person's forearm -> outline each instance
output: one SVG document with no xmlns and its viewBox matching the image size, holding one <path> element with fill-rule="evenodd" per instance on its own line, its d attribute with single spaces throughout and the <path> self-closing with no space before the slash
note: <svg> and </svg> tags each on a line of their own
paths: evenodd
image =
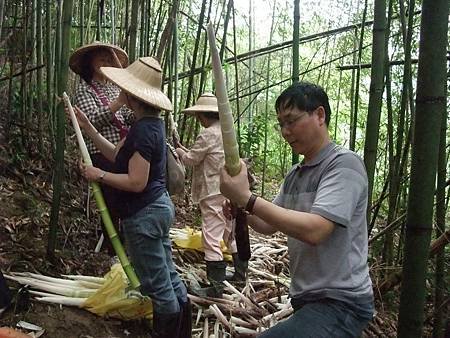
<svg viewBox="0 0 450 338">
<path fill-rule="evenodd" d="M 120 190 L 138 193 L 143 191 L 146 185 L 143 181 L 133 180 L 129 174 L 117 174 L 109 172 L 106 172 L 102 178 L 97 180 L 97 181 L 108 185 L 112 187 Z"/>
<path fill-rule="evenodd" d="M 278 231 L 277 230 L 277 229 L 273 227 L 269 224 L 264 221 L 260 218 L 254 215 L 248 215 L 247 217 L 247 221 L 250 226 L 256 231 L 259 233 L 266 235 L 271 235 Z"/>
<path fill-rule="evenodd" d="M 194 166 L 199 164 L 203 159 L 203 155 L 202 153 L 199 157 L 197 153 L 190 151 L 186 151 L 182 148 L 178 148 L 177 152 L 180 158 L 184 165 L 189 166 Z"/>
<path fill-rule="evenodd" d="M 102 153 L 104 157 L 108 159 L 109 161 L 114 162 L 115 158 L 115 145 L 110 142 L 105 138 L 93 127 L 86 130 L 85 131 L 86 133 L 92 141 L 97 149 Z"/>
<path fill-rule="evenodd" d="M 260 197 L 256 199 L 253 209 L 253 214 L 259 218 L 262 222 L 255 222 L 255 230 L 262 233 L 265 230 L 273 229 L 273 232 L 279 231 L 289 236 L 315 246 L 327 238 L 334 228 L 334 223 L 318 215 L 309 213 L 282 208 Z M 261 232 L 256 227 L 261 227 Z"/>
</svg>

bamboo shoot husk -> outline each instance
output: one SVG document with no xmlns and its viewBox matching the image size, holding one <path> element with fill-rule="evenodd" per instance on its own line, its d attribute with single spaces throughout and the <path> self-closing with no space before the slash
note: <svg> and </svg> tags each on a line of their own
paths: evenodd
<svg viewBox="0 0 450 338">
<path fill-rule="evenodd" d="M 235 176 L 240 172 L 241 168 L 238 145 L 234 128 L 233 116 L 231 110 L 228 98 L 221 64 L 217 48 L 215 42 L 215 32 L 211 21 L 207 28 L 207 33 L 210 47 L 213 73 L 216 86 L 216 95 L 218 103 L 219 116 L 220 120 L 225 156 L 225 166 L 227 171 L 231 176 Z"/>
</svg>

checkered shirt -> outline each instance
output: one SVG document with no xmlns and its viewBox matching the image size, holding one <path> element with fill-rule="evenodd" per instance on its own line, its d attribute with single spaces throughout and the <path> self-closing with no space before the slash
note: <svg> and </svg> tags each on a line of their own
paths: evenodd
<svg viewBox="0 0 450 338">
<path fill-rule="evenodd" d="M 98 131 L 108 140 L 113 144 L 117 144 L 120 140 L 119 129 L 113 123 L 113 114 L 109 107 L 104 105 L 97 95 L 93 88 L 82 79 L 75 93 L 74 104 L 83 111 Z M 110 102 L 114 101 L 118 96 L 120 92 L 120 88 L 110 82 L 102 83 L 93 80 L 92 81 L 97 89 L 107 97 Z M 126 126 L 131 125 L 134 119 L 132 111 L 125 106 L 124 106 L 115 113 L 118 120 Z M 90 154 L 94 154 L 100 152 L 89 138 L 85 138 L 87 148 Z"/>
</svg>

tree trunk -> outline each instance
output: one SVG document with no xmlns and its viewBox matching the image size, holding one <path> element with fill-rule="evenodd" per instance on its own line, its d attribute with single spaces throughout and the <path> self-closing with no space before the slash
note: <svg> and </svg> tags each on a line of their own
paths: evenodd
<svg viewBox="0 0 450 338">
<path fill-rule="evenodd" d="M 249 64 L 248 69 L 248 123 L 247 128 L 246 147 L 245 152 L 246 156 L 251 158 L 252 156 L 251 150 L 253 129 L 253 114 L 254 116 L 253 108 L 254 95 L 252 94 L 253 86 L 254 59 L 252 56 L 248 61 Z M 253 43 L 254 37 L 253 20 L 254 16 L 253 9 L 253 0 L 249 0 L 249 14 L 248 12 L 249 24 L 248 47 L 250 53 L 253 49 Z"/>
<path fill-rule="evenodd" d="M 37 70 L 37 80 L 36 87 L 37 103 L 38 137 L 38 146 L 40 153 L 44 155 L 44 144 L 43 139 L 44 135 L 44 123 L 45 123 L 42 97 L 43 87 L 42 89 L 43 76 L 42 69 L 40 66 Z M 36 27 L 36 51 L 37 65 L 39 66 L 43 64 L 42 34 L 42 0 L 36 0 L 36 20 L 37 18 Z"/>
<path fill-rule="evenodd" d="M 299 81 L 299 42 L 300 34 L 299 36 L 300 16 L 300 0 L 294 0 L 294 10 L 293 31 L 293 35 L 292 58 L 292 83 L 295 83 Z M 299 159 L 299 155 L 292 152 L 292 165 L 298 163 Z"/>
<path fill-rule="evenodd" d="M 264 117 L 265 121 L 264 128 L 264 135 L 263 158 L 263 166 L 261 188 L 261 195 L 264 199 L 265 193 L 265 184 L 267 161 L 267 153 L 268 135 L 268 131 L 269 111 L 269 89 L 266 89 L 265 96 L 265 104 Z M 271 45 L 273 38 L 275 26 L 275 18 L 277 1 L 275 0 L 273 4 L 273 8 L 271 26 L 269 36 L 269 45 Z M 270 80 L 271 64 L 271 57 L 270 53 L 267 57 L 266 80 L 267 88 Z"/>
<path fill-rule="evenodd" d="M 433 203 L 439 144 L 439 136 L 442 114 L 446 113 L 446 51 L 448 28 L 448 19 L 449 5 L 448 0 L 424 0 L 422 6 L 422 16 L 419 49 L 419 61 L 417 83 L 416 106 L 416 114 L 414 124 L 414 134 L 410 184 L 406 228 L 406 237 L 403 270 L 403 280 L 400 301 L 400 307 L 398 325 L 398 338 L 422 337 L 423 315 L 425 299 L 425 280 L 427 269 L 427 256 L 431 237 L 433 213 Z"/>
<path fill-rule="evenodd" d="M 197 30 L 195 42 L 193 52 L 191 66 L 191 72 L 188 83 L 187 92 L 185 99 L 185 107 L 188 108 L 191 102 L 192 90 L 194 79 L 194 75 L 193 71 L 195 68 L 199 46 L 201 39 L 201 35 L 204 18 L 205 14 L 206 4 L 206 0 L 202 0 L 201 12 L 200 13 Z M 187 118 L 187 114 L 184 114 L 182 121 L 182 126 L 181 128 L 183 132 L 181 135 L 181 143 L 184 139 L 184 132 Z"/>
<path fill-rule="evenodd" d="M 53 194 L 49 228 L 49 240 L 47 250 L 47 257 L 53 260 L 56 246 L 58 222 L 64 174 L 64 159 L 65 137 L 65 124 L 66 118 L 64 110 L 64 104 L 62 100 L 57 104 L 56 127 L 56 149 L 53 182 Z M 68 64 L 70 49 L 70 37 L 72 18 L 73 0 L 64 0 L 63 10 L 62 43 L 60 63 L 58 78 L 58 96 L 62 97 L 62 93 L 66 91 L 69 69 Z"/>
<path fill-rule="evenodd" d="M 207 76 L 206 63 L 207 65 L 206 59 L 210 57 L 209 53 L 208 52 L 208 39 L 207 34 L 204 34 L 204 41 L 201 62 L 201 67 L 202 71 L 200 75 L 200 78 L 196 97 L 198 97 L 203 93 Z M 207 19 L 206 17 L 206 22 L 211 22 L 212 0 L 210 0 L 208 10 Z M 200 126 L 199 123 L 196 123 L 195 132 L 194 130 L 194 135 L 197 135 Z M 195 90 L 192 91 L 195 92 Z"/>
<path fill-rule="evenodd" d="M 139 4 L 139 0 L 132 0 L 131 16 L 130 27 L 130 40 L 128 52 L 130 64 L 135 61 L 136 57 L 136 53 L 137 31 L 138 20 Z"/>
<path fill-rule="evenodd" d="M 233 6 L 233 0 L 228 0 L 227 9 L 227 10 L 224 21 L 223 34 L 221 46 L 219 54 L 220 60 L 223 64 L 224 51 L 225 53 L 226 46 L 226 42 L 227 32 L 230 15 L 231 10 Z"/>
<path fill-rule="evenodd" d="M 356 71 L 355 80 L 354 103 L 350 121 L 350 149 L 355 151 L 356 141 L 356 137 L 358 117 L 359 105 L 359 92 L 361 72 L 359 67 Z M 363 13 L 361 25 L 361 30 L 359 40 L 358 56 L 357 63 L 359 64 L 361 63 L 363 47 L 364 40 L 365 26 L 366 17 L 367 13 L 368 1 L 366 0 L 365 1 Z"/>
<path fill-rule="evenodd" d="M 364 161 L 366 168 L 368 179 L 368 210 L 370 210 L 376 165 L 380 122 L 384 84 L 384 70 L 386 53 L 385 49 L 386 31 L 386 0 L 375 0 L 372 51 L 372 61 L 370 91 L 367 118 L 365 139 L 364 152 Z"/>
<path fill-rule="evenodd" d="M 5 1 L 4 0 L 0 0 L 0 41 L 2 41 L 2 31 L 3 23 L 4 13 L 4 9 Z"/>
<path fill-rule="evenodd" d="M 80 39 L 80 46 L 84 45 L 84 44 L 85 20 L 84 15 L 85 17 L 85 8 L 84 1 L 80 1 L 79 4 L 80 8 L 79 6 L 80 14 L 79 12 L 80 20 L 79 18 L 80 25 L 79 29 Z"/>
<path fill-rule="evenodd" d="M 172 102 L 174 107 L 173 116 L 174 121 L 176 121 L 178 106 L 178 92 L 179 88 L 178 81 L 178 60 L 179 56 L 178 49 L 178 10 L 175 14 L 173 25 L 172 48 L 172 60 L 171 65 L 173 70 L 172 75 L 173 93 L 172 98 Z"/>
<path fill-rule="evenodd" d="M 28 17 L 29 19 L 29 6 L 30 8 L 29 0 L 23 0 L 22 15 L 22 36 L 23 40 L 22 42 L 21 67 L 21 78 L 20 91 L 21 103 L 19 119 L 20 125 L 21 146 L 23 151 L 27 147 L 29 134 L 27 136 L 27 130 L 29 130 L 28 115 L 28 97 L 27 92 L 28 86 L 27 75 L 26 70 L 28 62 L 28 57 L 27 53 L 28 49 L 28 39 L 27 32 L 29 24 Z"/>
<path fill-rule="evenodd" d="M 447 113 L 444 109 L 441 119 L 441 126 L 439 147 L 437 181 L 436 202 L 436 238 L 438 238 L 445 233 L 445 223 L 446 209 L 445 200 L 446 178 L 446 161 L 447 163 L 446 152 Z M 445 309 L 443 305 L 445 298 L 444 290 L 446 289 L 445 272 L 445 251 L 443 247 L 437 251 L 436 256 L 435 286 L 434 299 L 434 310 L 433 333 L 433 338 L 444 338 L 444 321 Z"/>
<path fill-rule="evenodd" d="M 110 38 L 111 44 L 116 44 L 116 4 L 115 0 L 111 0 L 111 23 L 111 40 Z"/>
<path fill-rule="evenodd" d="M 243 155 L 243 151 L 241 141 L 241 124 L 239 90 L 239 86 L 238 67 L 236 59 L 237 53 L 237 46 L 236 25 L 235 14 L 234 1 L 230 0 L 232 5 L 233 17 L 233 50 L 235 61 L 234 65 L 235 77 L 235 81 L 236 103 L 236 110 L 237 132 L 237 140 L 241 158 Z"/>
</svg>

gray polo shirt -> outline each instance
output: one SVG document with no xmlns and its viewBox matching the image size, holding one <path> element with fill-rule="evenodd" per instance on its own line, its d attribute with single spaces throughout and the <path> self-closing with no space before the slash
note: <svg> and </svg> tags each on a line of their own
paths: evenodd
<svg viewBox="0 0 450 338">
<path fill-rule="evenodd" d="M 285 178 L 281 190 L 275 199 L 274 203 L 285 208 L 319 215 L 335 223 L 334 230 L 326 240 L 316 246 L 288 237 L 288 246 L 290 258 L 291 285 L 290 290 L 291 297 L 307 301 L 328 298 L 336 299 L 355 304 L 366 304 L 372 302 L 373 297 L 372 288 L 367 261 L 368 246 L 366 213 L 367 205 L 367 177 L 364 165 L 360 157 L 355 153 L 333 143 L 328 143 L 310 163 L 294 166 Z"/>
</svg>

